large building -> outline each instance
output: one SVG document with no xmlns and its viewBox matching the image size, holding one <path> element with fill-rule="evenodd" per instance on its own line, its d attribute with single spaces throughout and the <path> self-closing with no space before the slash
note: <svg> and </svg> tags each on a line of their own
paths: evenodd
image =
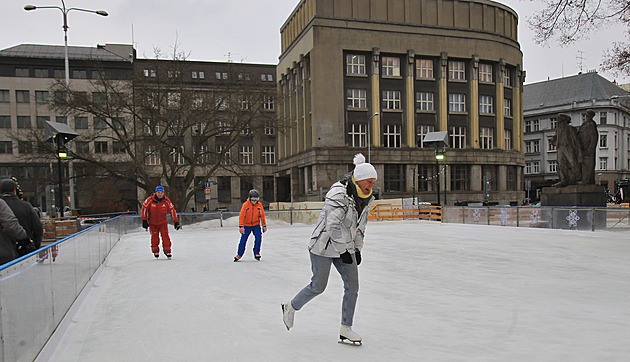
<svg viewBox="0 0 630 362">
<path fill-rule="evenodd" d="M 281 28 L 281 54 L 277 72 L 281 99 L 279 113 L 292 127 L 292 131 L 278 138 L 279 158 L 277 175 L 278 194 L 296 201 L 319 198 L 318 190 L 327 188 L 352 168 L 352 156 L 361 151 L 377 169 L 379 176 L 376 186 L 383 198 L 418 196 L 419 201 L 436 202 L 437 178 L 441 184 L 441 203 L 458 204 L 469 201 L 514 204 L 523 199 L 522 106 L 522 87 L 524 76 L 520 46 L 517 37 L 518 16 L 512 9 L 496 2 L 484 0 L 354 0 L 350 1 L 302 0 Z M 448 131 L 448 144 L 444 160 L 436 167 L 435 150 L 422 144 L 423 137 L 431 131 Z"/>
<path fill-rule="evenodd" d="M 544 187 L 548 187 L 558 182 L 556 149 L 550 141 L 555 132 L 558 114 L 564 113 L 570 116 L 572 126 L 579 127 L 586 116 L 586 111 L 591 108 L 595 113 L 594 120 L 597 124 L 599 135 L 599 142 L 596 152 L 596 183 L 604 186 L 614 194 L 616 181 L 630 178 L 630 93 L 593 71 L 568 77 L 524 85 L 524 129 L 526 193 L 533 203 L 540 200 L 540 190 Z"/>
</svg>

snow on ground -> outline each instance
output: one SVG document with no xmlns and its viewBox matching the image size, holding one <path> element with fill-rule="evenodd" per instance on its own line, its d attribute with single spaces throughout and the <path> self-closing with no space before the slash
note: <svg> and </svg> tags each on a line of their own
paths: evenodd
<svg viewBox="0 0 630 362">
<path fill-rule="evenodd" d="M 406 222 L 369 222 L 360 272 L 361 285 L 353 329 L 363 337 L 364 346 L 358 347 L 337 344 L 343 288 L 338 273 L 332 268 L 328 289 L 296 313 L 294 329 L 287 331 L 282 321 L 280 303 L 288 300 L 310 281 L 310 266 L 306 245 L 313 226 L 271 225 L 263 240 L 262 261 L 253 260 L 253 234 L 242 262 L 233 263 L 239 235 L 236 227 L 205 229 L 189 226 L 180 231 L 171 230 L 174 260 L 152 258 L 147 231 L 129 234 L 120 241 L 36 361 L 348 361 L 623 361 L 630 355 L 630 262 L 630 240 L 623 233 L 531 229 L 410 221 Z"/>
</svg>

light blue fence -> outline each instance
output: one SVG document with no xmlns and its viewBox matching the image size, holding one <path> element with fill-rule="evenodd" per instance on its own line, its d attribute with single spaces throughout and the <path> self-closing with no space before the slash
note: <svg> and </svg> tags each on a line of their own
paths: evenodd
<svg viewBox="0 0 630 362">
<path fill-rule="evenodd" d="M 32 361 L 36 357 L 87 283 L 103 262 L 110 251 L 122 236 L 130 230 L 138 230 L 141 224 L 139 216 L 120 216 L 94 226 L 0 267 L 0 361 Z"/>
</svg>

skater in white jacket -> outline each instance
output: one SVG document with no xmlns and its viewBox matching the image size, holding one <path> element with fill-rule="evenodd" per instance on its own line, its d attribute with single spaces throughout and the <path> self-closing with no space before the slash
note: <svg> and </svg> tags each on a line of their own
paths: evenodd
<svg viewBox="0 0 630 362">
<path fill-rule="evenodd" d="M 344 179 L 332 185 L 325 198 L 325 203 L 311 237 L 308 247 L 313 275 L 310 283 L 299 292 L 291 301 L 282 304 L 284 322 L 288 330 L 293 326 L 294 313 L 315 297 L 325 290 L 329 276 L 331 265 L 334 265 L 343 280 L 344 288 L 340 334 L 341 341 L 348 340 L 353 343 L 361 344 L 361 337 L 351 329 L 359 288 L 358 270 L 357 266 L 361 263 L 361 252 L 370 205 L 373 199 L 372 189 L 377 178 L 376 169 L 370 164 L 365 162 L 365 157 L 361 154 L 357 154 L 354 158 L 355 167 L 352 173 L 347 174 Z"/>
</svg>

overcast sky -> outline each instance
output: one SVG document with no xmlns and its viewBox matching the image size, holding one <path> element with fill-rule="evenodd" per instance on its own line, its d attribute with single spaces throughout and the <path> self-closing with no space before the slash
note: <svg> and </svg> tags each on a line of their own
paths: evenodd
<svg viewBox="0 0 630 362">
<path fill-rule="evenodd" d="M 91 46 L 108 43 L 134 43 L 139 57 L 153 58 L 156 47 L 169 54 L 177 40 L 179 49 L 188 53 L 191 60 L 224 61 L 276 64 L 280 53 L 280 27 L 300 0 L 66 0 L 66 6 L 97 10 L 103 9 L 110 13 L 108 17 L 74 11 L 68 14 L 69 36 L 69 45 L 80 46 Z M 624 32 L 621 26 L 600 30 L 598 34 L 569 47 L 561 47 L 554 43 L 545 46 L 537 45 L 533 40 L 533 32 L 528 28 L 527 20 L 540 5 L 540 0 L 500 0 L 519 13 L 519 40 L 524 56 L 524 68 L 527 73 L 526 83 L 530 83 L 573 75 L 580 71 L 580 62 L 584 72 L 599 68 L 603 51 L 610 46 L 613 40 L 623 40 Z M 27 4 L 42 6 L 60 6 L 61 0 L 1 0 L 0 5 L 0 35 L 0 50 L 22 43 L 63 45 L 62 12 L 55 9 L 42 9 L 28 12 L 22 9 Z M 599 71 L 601 75 L 612 81 L 616 80 L 620 83 L 630 83 L 630 78 Z"/>
</svg>

